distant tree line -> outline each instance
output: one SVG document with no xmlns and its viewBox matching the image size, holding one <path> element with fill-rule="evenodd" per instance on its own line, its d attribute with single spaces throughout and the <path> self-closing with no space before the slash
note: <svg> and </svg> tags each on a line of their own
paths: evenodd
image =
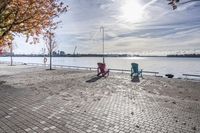
<svg viewBox="0 0 200 133">
<path fill-rule="evenodd" d="M 167 57 L 200 57 L 200 54 L 176 54 L 174 55 L 167 55 Z"/>
</svg>

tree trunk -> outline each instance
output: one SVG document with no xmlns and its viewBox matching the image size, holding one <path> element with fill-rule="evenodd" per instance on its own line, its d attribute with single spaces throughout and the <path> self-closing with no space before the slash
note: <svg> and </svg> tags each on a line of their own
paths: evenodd
<svg viewBox="0 0 200 133">
<path fill-rule="evenodd" d="M 51 32 L 50 34 L 50 43 L 49 41 L 50 45 L 50 70 L 52 70 L 52 43 Z"/>
<path fill-rule="evenodd" d="M 13 60 L 12 55 L 13 57 L 13 48 L 11 43 L 10 45 L 10 54 L 11 60 L 10 65 L 13 66 Z"/>
</svg>

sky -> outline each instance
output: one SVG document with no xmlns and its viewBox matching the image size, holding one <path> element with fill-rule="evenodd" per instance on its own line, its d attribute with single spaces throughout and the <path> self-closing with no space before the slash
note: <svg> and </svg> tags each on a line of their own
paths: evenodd
<svg viewBox="0 0 200 133">
<path fill-rule="evenodd" d="M 73 53 L 75 47 L 77 46 L 77 53 L 83 53 L 87 54 L 102 53 L 102 29 L 100 32 L 100 27 L 104 26 L 105 44 L 105 53 L 122 53 L 146 55 L 161 55 L 191 53 L 200 53 L 200 1 L 196 1 L 185 4 L 188 0 L 180 0 L 177 10 L 172 10 L 171 6 L 167 4 L 169 1 L 161 0 L 65 0 L 64 3 L 69 5 L 69 11 L 57 18 L 62 21 L 55 32 L 56 34 L 55 40 L 58 46 L 55 50 L 61 50 L 67 53 Z M 42 48 L 45 48 L 44 41 L 41 39 L 39 44 L 32 45 L 25 43 L 25 38 L 22 36 L 16 36 L 14 43 L 14 52 L 20 54 L 35 54 L 42 53 Z"/>
</svg>

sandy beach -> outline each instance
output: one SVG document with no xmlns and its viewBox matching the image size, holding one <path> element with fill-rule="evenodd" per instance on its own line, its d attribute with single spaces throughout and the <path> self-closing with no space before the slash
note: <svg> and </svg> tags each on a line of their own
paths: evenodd
<svg viewBox="0 0 200 133">
<path fill-rule="evenodd" d="M 84 133 L 89 132 L 94 133 L 109 133 L 113 132 L 118 133 L 144 133 L 148 132 L 157 133 L 200 133 L 200 81 L 181 79 L 172 79 L 150 76 L 146 76 L 138 82 L 132 82 L 129 74 L 115 73 L 110 73 L 110 76 L 106 78 L 96 78 L 96 71 L 80 70 L 66 69 L 56 68 L 56 70 L 49 71 L 42 67 L 28 66 L 24 65 L 10 66 L 4 64 L 0 64 L 0 132 L 50 132 L 64 132 L 70 132 Z"/>
</svg>

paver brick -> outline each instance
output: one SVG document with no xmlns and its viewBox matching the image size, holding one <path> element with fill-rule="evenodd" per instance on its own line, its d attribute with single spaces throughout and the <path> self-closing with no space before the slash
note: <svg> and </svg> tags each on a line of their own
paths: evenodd
<svg viewBox="0 0 200 133">
<path fill-rule="evenodd" d="M 153 94 L 146 91 L 142 90 L 142 83 L 135 84 L 122 78 L 116 80 L 112 80 L 114 77 L 107 79 L 109 82 L 103 79 L 94 83 L 85 83 L 85 78 L 89 78 L 83 74 L 79 79 L 71 79 L 73 80 L 77 80 L 77 85 L 69 84 L 64 87 L 62 91 L 60 91 L 53 95 L 43 92 L 37 95 L 32 91 L 28 91 L 28 87 L 21 90 L 16 88 L 9 90 L 2 90 L 0 87 L 0 132 L 37 132 L 74 133 L 79 133 L 83 132 L 92 133 L 138 133 L 152 133 L 163 133 L 167 132 L 174 133 L 196 133 L 200 132 L 200 104 L 198 101 L 184 100 L 177 99 L 172 97 L 164 96 L 160 94 Z M 83 86 L 87 91 L 79 90 L 79 86 Z M 101 88 L 94 92 L 92 91 L 96 88 Z M 69 80 L 74 77 L 69 75 Z M 143 82 L 149 83 L 145 79 Z M 101 81 L 101 85 L 97 83 Z M 78 90 L 76 92 L 72 90 Z"/>
</svg>

